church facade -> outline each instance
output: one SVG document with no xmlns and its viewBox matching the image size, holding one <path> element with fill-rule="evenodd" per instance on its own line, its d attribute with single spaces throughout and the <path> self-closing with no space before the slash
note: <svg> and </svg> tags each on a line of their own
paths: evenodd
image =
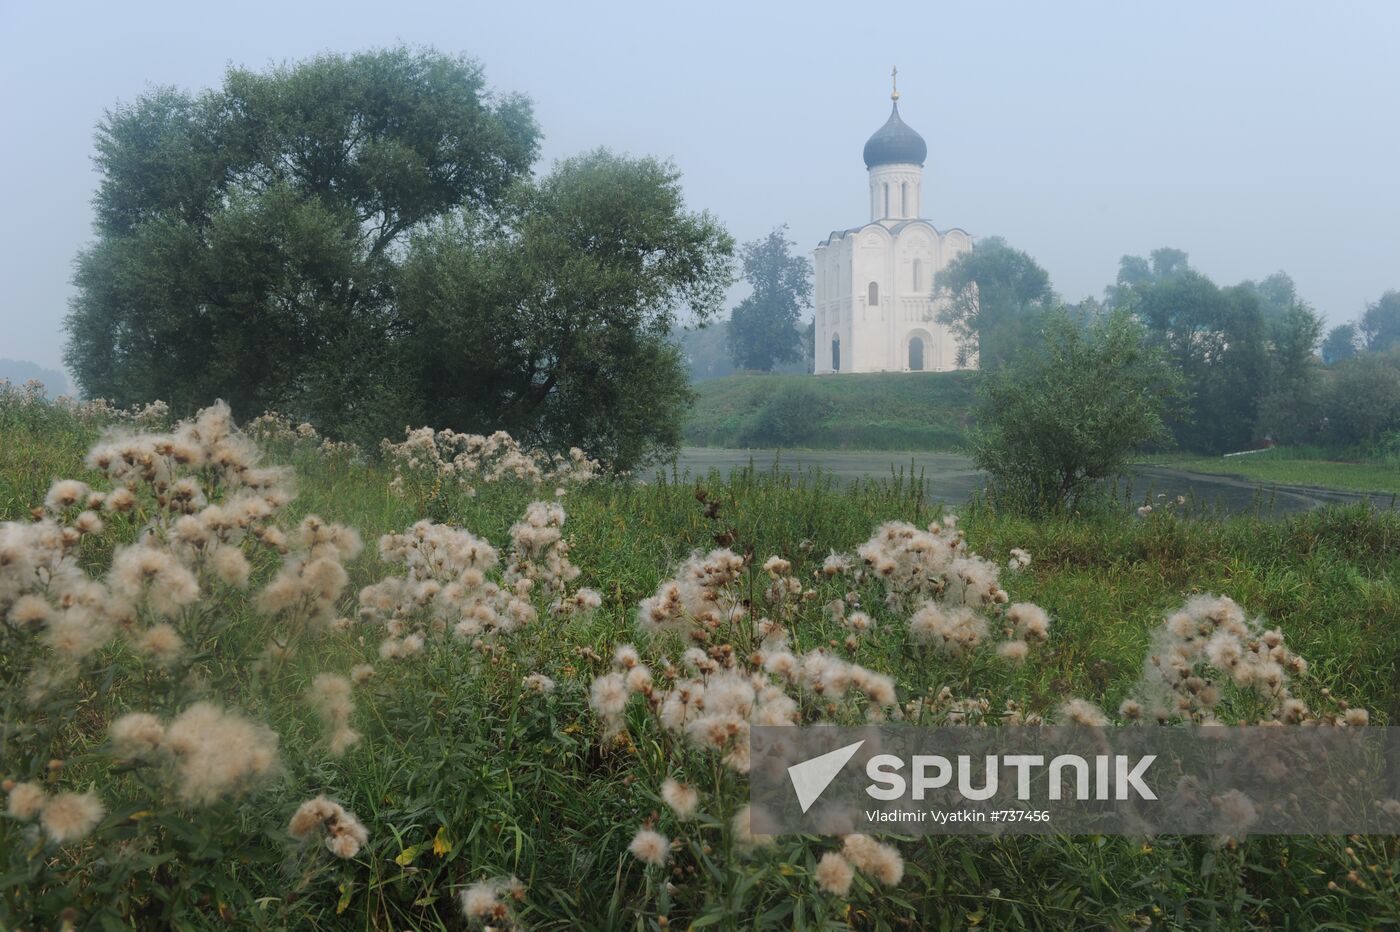
<svg viewBox="0 0 1400 932">
<path fill-rule="evenodd" d="M 957 346 L 953 334 L 935 319 L 940 305 L 933 298 L 934 275 L 957 256 L 972 249 L 972 238 L 961 228 L 939 231 L 923 214 L 922 179 L 927 146 L 922 137 L 901 120 L 896 89 L 890 118 L 865 144 L 864 157 L 869 179 L 870 222 L 831 234 L 814 250 L 815 372 L 943 371 L 957 368 Z"/>
</svg>

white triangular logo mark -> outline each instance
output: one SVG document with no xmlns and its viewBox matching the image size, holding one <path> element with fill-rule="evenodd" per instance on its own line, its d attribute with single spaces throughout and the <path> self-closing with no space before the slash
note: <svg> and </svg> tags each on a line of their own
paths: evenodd
<svg viewBox="0 0 1400 932">
<path fill-rule="evenodd" d="M 791 766 L 787 769 L 802 811 L 804 815 L 863 744 L 862 740 Z"/>
</svg>

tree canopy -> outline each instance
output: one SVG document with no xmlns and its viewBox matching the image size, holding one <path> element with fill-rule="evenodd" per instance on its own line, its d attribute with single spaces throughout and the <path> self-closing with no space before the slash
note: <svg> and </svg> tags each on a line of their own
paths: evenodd
<svg viewBox="0 0 1400 932">
<path fill-rule="evenodd" d="M 1322 333 L 1323 321 L 1307 303 L 1295 297 L 1291 305 L 1268 320 L 1268 370 L 1266 384 L 1260 400 L 1260 427 L 1266 436 L 1276 441 L 1290 443 L 1304 441 L 1319 427 L 1321 415 L 1321 382 L 1317 352 Z"/>
<path fill-rule="evenodd" d="M 618 466 L 633 466 L 653 450 L 668 450 L 679 444 L 681 415 L 690 395 L 680 350 L 670 338 L 678 309 L 686 305 L 703 320 L 717 311 L 730 280 L 731 238 L 710 215 L 685 212 L 676 169 L 652 159 L 630 159 L 601 150 L 562 162 L 537 185 L 522 185 L 513 196 L 505 224 L 464 211 L 415 234 L 403 268 L 400 307 L 405 349 L 416 384 L 417 417 L 464 429 L 491 425 L 548 447 L 580 446 Z"/>
<path fill-rule="evenodd" d="M 1400 347 L 1400 291 L 1388 290 L 1377 301 L 1369 304 L 1359 322 L 1359 330 L 1368 352 L 1385 352 Z"/>
<path fill-rule="evenodd" d="M 126 403 L 162 398 L 183 414 L 222 396 L 244 418 L 272 407 L 310 420 L 325 433 L 374 442 L 412 422 L 465 430 L 513 429 L 543 445 L 575 444 L 626 464 L 670 436 L 650 421 L 669 414 L 685 390 L 678 357 L 662 339 L 679 304 L 691 301 L 702 319 L 713 313 L 728 277 L 729 238 L 711 218 L 683 211 L 675 169 L 649 160 L 626 160 L 600 152 L 566 162 L 537 184 L 527 180 L 540 137 L 527 99 L 491 92 L 477 63 L 428 50 L 397 49 L 330 55 L 261 72 L 232 67 L 220 87 L 195 96 L 161 88 L 107 114 L 97 133 L 96 241 L 78 257 L 66 359 L 86 393 Z M 636 405 L 649 380 L 654 404 Z"/>
<path fill-rule="evenodd" d="M 1162 351 L 1185 380 L 1187 401 L 1169 417 L 1178 443 L 1187 448 L 1215 452 L 1246 448 L 1256 439 L 1260 421 L 1260 400 L 1269 375 L 1268 331 L 1258 297 L 1247 284 L 1222 288 L 1188 265 L 1185 252 L 1163 248 L 1153 253 L 1151 264 L 1138 257 L 1124 257 L 1117 286 L 1108 293 L 1115 306 L 1129 310 L 1146 326 L 1150 342 Z"/>
<path fill-rule="evenodd" d="M 1393 354 L 1368 353 L 1338 364 L 1326 392 L 1326 421 L 1320 438 L 1339 446 L 1350 447 L 1386 447 L 1385 452 L 1393 455 L 1400 437 L 1400 358 Z"/>
<path fill-rule="evenodd" d="M 1329 365 L 1342 361 L 1353 358 L 1357 355 L 1360 335 L 1356 325 L 1352 323 L 1345 323 L 1332 328 L 1328 333 L 1322 345 L 1321 353 L 1323 362 Z"/>
<path fill-rule="evenodd" d="M 1278 271 L 1257 282 L 1245 281 L 1240 284 L 1253 293 L 1259 301 L 1261 313 L 1266 323 L 1272 325 L 1300 307 L 1311 310 L 1311 306 L 1299 296 L 1294 281 L 1286 272 Z"/>
<path fill-rule="evenodd" d="M 98 130 L 96 164 L 102 176 L 96 200 L 96 242 L 79 256 L 66 359 L 86 392 L 125 403 L 161 397 L 182 413 L 223 396 L 244 417 L 277 405 L 308 417 L 334 435 L 401 428 L 398 376 L 391 372 L 396 266 L 410 230 L 465 203 L 487 209 L 500 201 L 536 158 L 538 132 L 527 100 L 490 94 L 479 66 L 465 59 L 401 48 L 346 56 L 328 55 L 261 73 L 231 67 L 221 88 L 193 96 L 164 88 L 108 113 Z"/>
<path fill-rule="evenodd" d="M 982 370 L 995 370 L 1025 350 L 1038 338 L 1041 322 L 1038 317 L 1053 305 L 1055 298 L 1047 272 L 1026 253 L 1011 247 L 1000 237 L 989 237 L 978 242 L 973 250 L 957 257 L 936 275 L 933 296 L 944 303 L 937 320 L 951 329 L 958 343 L 957 362 L 962 367 L 975 359 Z"/>
<path fill-rule="evenodd" d="M 743 279 L 751 286 L 753 292 L 734 308 L 727 329 L 727 348 L 737 370 L 772 371 L 776 364 L 799 361 L 804 357 L 803 332 L 800 322 L 802 311 L 812 306 L 812 268 L 806 257 L 791 254 L 795 243 L 787 240 L 787 226 L 780 226 L 764 237 L 744 244 L 740 252 Z"/>
</svg>

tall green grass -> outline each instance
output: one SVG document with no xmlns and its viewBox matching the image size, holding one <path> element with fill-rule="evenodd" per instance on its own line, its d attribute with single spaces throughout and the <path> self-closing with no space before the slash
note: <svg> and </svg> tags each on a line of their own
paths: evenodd
<svg viewBox="0 0 1400 932">
<path fill-rule="evenodd" d="M 309 713 L 274 701 L 321 669 L 342 669 L 373 654 L 374 642 L 334 641 L 267 680 L 246 683 L 251 702 L 280 732 L 293 776 L 249 805 L 282 812 L 305 794 L 301 784 L 328 787 L 371 828 L 371 845 L 357 862 L 306 871 L 285 855 L 284 837 L 249 835 L 216 863 L 194 837 L 162 871 L 186 928 L 461 929 L 454 891 L 484 876 L 515 873 L 529 886 L 521 920 L 537 929 L 659 929 L 658 882 L 625 853 L 632 830 L 658 804 L 655 788 L 674 765 L 658 743 L 602 741 L 581 689 L 561 682 L 590 669 L 581 648 L 602 654 L 635 637 L 634 609 L 691 549 L 713 547 L 716 532 L 733 533 L 737 548 L 792 557 L 797 576 L 809 579 L 828 551 L 849 551 L 889 518 L 925 523 L 943 510 L 907 481 L 866 481 L 839 489 L 818 475 L 796 478 L 750 468 L 691 481 L 595 482 L 566 495 L 571 557 L 604 598 L 603 610 L 589 622 L 541 623 L 490 664 L 466 651 L 439 651 L 422 664 L 385 665 L 361 711 L 362 746 L 337 762 L 321 759 Z M 1010 680 L 984 665 L 900 666 L 901 692 L 918 680 L 950 685 L 961 695 L 1012 693 L 1029 710 L 1048 710 L 1071 694 L 1089 697 L 1112 709 L 1139 674 L 1151 629 L 1190 593 L 1224 593 L 1283 629 L 1291 646 L 1312 661 L 1309 691 L 1328 689 L 1374 711 L 1375 725 L 1400 721 L 1400 518 L 1355 507 L 1283 519 L 1097 515 L 1032 522 L 974 505 L 962 521 L 973 549 L 1000 560 L 1017 545 L 1034 553 L 1031 569 L 1004 579 L 1013 600 L 1035 600 L 1055 618 L 1048 654 Z M 907 878 L 894 890 L 859 888 L 846 903 L 820 897 L 808 881 L 817 844 L 730 864 L 718 851 L 686 848 L 675 860 L 683 884 L 712 872 L 707 897 L 673 903 L 667 926 L 731 928 L 1362 928 L 1400 923 L 1400 849 L 1395 838 L 1259 838 L 1223 846 L 1205 838 L 945 837 L 903 841 Z M 426 516 L 464 526 L 500 545 L 536 489 L 510 484 L 485 485 L 472 497 L 449 488 L 421 498 L 391 494 L 388 473 L 376 465 L 285 448 L 301 477 L 293 516 L 312 513 L 358 527 L 368 542 Z M 45 419 L 5 421 L 0 446 L 0 520 L 23 520 L 54 478 L 85 475 L 79 463 L 94 430 L 58 412 Z M 137 928 L 144 904 L 130 901 L 120 917 L 98 895 L 103 867 L 97 863 L 57 897 L 93 928 Z M 68 757 L 103 780 L 101 710 L 120 700 L 83 681 L 85 717 L 71 723 Z M 545 701 L 527 697 L 517 688 L 522 676 L 540 668 L 560 676 L 561 692 Z M 0 877 L 0 918 L 36 894 L 14 873 Z M 369 548 L 351 567 L 352 591 L 386 573 Z M 0 849 L 20 843 L 16 823 L 2 820 Z M 266 633 L 250 618 L 228 637 L 255 639 Z M 706 517 L 697 489 L 720 504 L 718 518 Z"/>
</svg>

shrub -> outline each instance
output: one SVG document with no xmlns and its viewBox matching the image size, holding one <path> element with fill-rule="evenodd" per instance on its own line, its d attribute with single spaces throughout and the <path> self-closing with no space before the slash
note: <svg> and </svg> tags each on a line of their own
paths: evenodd
<svg viewBox="0 0 1400 932">
<path fill-rule="evenodd" d="M 989 474 L 988 495 L 1000 505 L 1037 514 L 1077 504 L 1092 483 L 1116 473 L 1136 448 L 1168 437 L 1162 415 L 1176 391 L 1177 379 L 1159 353 L 1148 347 L 1142 328 L 1121 311 L 1083 329 L 1061 313 L 1048 317 L 1043 350 L 985 378 L 976 408 L 979 425 L 972 439 L 972 458 Z"/>
<path fill-rule="evenodd" d="M 1331 442 L 1340 446 L 1371 443 L 1380 439 L 1386 432 L 1400 429 L 1400 359 L 1393 355 L 1376 355 L 1369 354 L 1337 364 L 1325 396 L 1324 421 L 1324 436 Z"/>
</svg>

